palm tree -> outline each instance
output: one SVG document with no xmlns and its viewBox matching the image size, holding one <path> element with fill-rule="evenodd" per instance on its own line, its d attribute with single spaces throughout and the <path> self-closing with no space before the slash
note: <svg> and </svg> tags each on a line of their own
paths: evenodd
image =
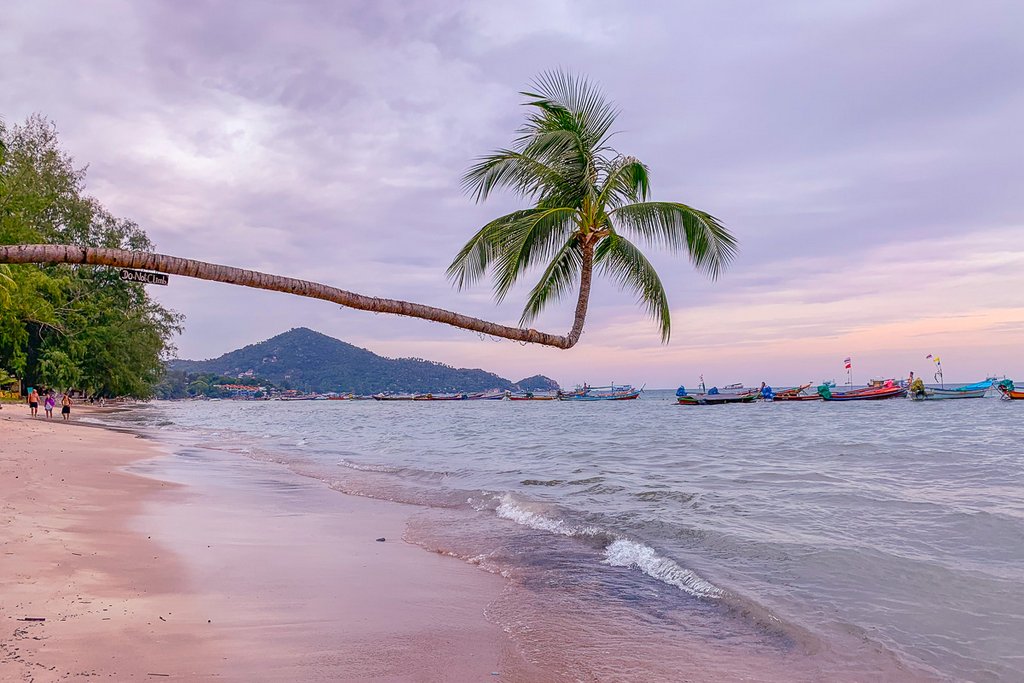
<svg viewBox="0 0 1024 683">
<path fill-rule="evenodd" d="M 670 323 L 667 299 L 659 278 L 641 251 L 620 232 L 675 251 L 686 250 L 696 267 L 715 277 L 735 253 L 735 240 L 712 216 L 680 203 L 648 202 L 648 168 L 636 159 L 615 154 L 607 144 L 616 112 L 588 82 L 555 72 L 537 79 L 538 94 L 528 94 L 533 112 L 512 150 L 503 150 L 483 159 L 466 174 L 466 187 L 482 202 L 494 188 L 507 187 L 537 202 L 535 208 L 509 214 L 486 225 L 472 238 L 448 270 L 460 288 L 477 280 L 489 269 L 494 269 L 496 295 L 500 301 L 530 265 L 551 259 L 539 283 L 530 294 L 521 325 L 531 322 L 546 303 L 566 293 L 579 278 L 580 291 L 573 328 L 566 336 L 495 323 L 436 307 L 411 302 L 367 296 L 315 282 L 156 253 L 117 249 L 51 244 L 0 245 L 0 264 L 84 264 L 154 271 L 326 300 L 354 309 L 416 317 L 506 339 L 567 349 L 576 344 L 583 329 L 595 263 L 624 286 L 633 289 L 659 322 L 663 339 L 668 340 Z"/>
<path fill-rule="evenodd" d="M 567 349 L 578 341 L 586 318 L 594 267 L 632 292 L 658 324 L 663 342 L 670 340 L 671 322 L 668 298 L 658 275 L 633 240 L 687 254 L 693 265 L 714 279 L 736 254 L 736 240 L 712 215 L 681 203 L 649 201 L 649 167 L 634 157 L 620 154 L 608 145 L 618 111 L 588 80 L 555 70 L 535 79 L 533 92 L 523 92 L 530 111 L 510 149 L 500 149 L 482 158 L 463 176 L 464 189 L 481 202 L 499 188 L 509 189 L 535 205 L 531 208 L 512 212 L 485 224 L 465 245 L 448 268 L 448 275 L 459 289 L 477 282 L 490 270 L 493 277 L 495 299 L 500 303 L 530 267 L 547 263 L 540 279 L 530 292 L 519 323 L 526 327 L 552 301 L 562 297 L 580 283 L 573 327 L 567 336 Z"/>
</svg>

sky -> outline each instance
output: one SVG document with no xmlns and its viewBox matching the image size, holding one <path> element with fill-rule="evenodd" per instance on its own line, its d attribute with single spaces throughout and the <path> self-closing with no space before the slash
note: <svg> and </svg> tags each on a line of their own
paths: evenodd
<svg viewBox="0 0 1024 683">
<path fill-rule="evenodd" d="M 489 219 L 526 205 L 507 192 L 478 205 L 460 190 L 460 176 L 477 156 L 510 143 L 524 113 L 521 92 L 544 70 L 562 69 L 590 77 L 621 108 L 613 146 L 650 166 L 653 199 L 685 202 L 716 215 L 739 239 L 740 255 L 717 281 L 709 281 L 680 256 L 649 250 L 668 293 L 674 317 L 668 345 L 631 296 L 606 280 L 595 285 L 587 326 L 578 347 L 565 351 L 496 340 L 426 321 L 347 310 L 328 303 L 172 276 L 170 287 L 150 287 L 160 302 L 186 315 L 186 330 L 175 342 L 183 358 L 208 358 L 302 325 L 391 357 L 418 357 L 493 371 L 514 380 L 541 372 L 564 384 L 624 382 L 655 387 L 761 381 L 782 385 L 845 377 L 843 358 L 852 357 L 854 380 L 932 373 L 927 353 L 941 356 L 947 380 L 973 381 L 990 374 L 1024 377 L 1024 3 L 989 1 L 646 2 L 641 5 L 597 0 L 292 2 L 11 0 L 0 18 L 0 114 L 10 125 L 37 111 L 56 123 L 63 147 L 88 170 L 87 190 L 115 214 L 139 222 L 161 252 L 323 282 L 360 293 L 410 300 L 514 325 L 537 271 L 497 306 L 487 283 L 457 292 L 444 273 L 464 242 Z M 534 327 L 559 334 L 571 327 L 572 300 L 549 308 Z"/>
</svg>

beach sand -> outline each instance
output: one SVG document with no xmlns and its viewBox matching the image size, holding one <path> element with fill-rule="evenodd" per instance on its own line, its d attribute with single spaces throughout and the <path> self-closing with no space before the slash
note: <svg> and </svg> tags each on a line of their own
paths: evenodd
<svg viewBox="0 0 1024 683">
<path fill-rule="evenodd" d="M 0 414 L 0 680 L 45 682 L 96 676 L 114 680 L 344 681 L 513 681 L 544 680 L 484 612 L 506 586 L 503 578 L 404 542 L 402 536 L 415 507 L 343 495 L 272 465 L 200 448 L 171 453 L 133 435 L 77 424 L 28 418 L 9 405 Z"/>
</svg>

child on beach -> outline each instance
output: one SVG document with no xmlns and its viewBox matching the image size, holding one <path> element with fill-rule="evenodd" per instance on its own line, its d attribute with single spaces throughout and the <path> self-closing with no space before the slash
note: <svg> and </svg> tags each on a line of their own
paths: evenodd
<svg viewBox="0 0 1024 683">
<path fill-rule="evenodd" d="M 28 397 L 28 401 L 30 409 L 30 413 L 32 417 L 36 417 L 38 412 L 39 396 L 38 391 L 33 387 Z"/>
<path fill-rule="evenodd" d="M 55 406 L 56 402 L 53 391 L 47 393 L 44 403 L 45 414 L 48 419 L 52 418 L 52 411 Z"/>
<path fill-rule="evenodd" d="M 62 401 L 62 417 L 65 421 L 69 420 L 70 416 L 72 402 L 70 398 L 67 394 L 64 394 Z"/>
</svg>

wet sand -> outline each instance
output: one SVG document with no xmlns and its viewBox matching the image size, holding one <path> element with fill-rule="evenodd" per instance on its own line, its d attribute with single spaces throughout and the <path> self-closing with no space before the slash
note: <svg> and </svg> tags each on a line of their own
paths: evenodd
<svg viewBox="0 0 1024 683">
<path fill-rule="evenodd" d="M 19 415 L 17 406 L 5 406 L 0 421 L 0 680 L 53 681 L 95 676 L 118 680 L 347 680 L 402 681 L 545 680 L 484 612 L 505 590 L 505 580 L 454 559 L 428 552 L 401 539 L 416 507 L 340 495 L 275 466 L 203 449 L 165 451 L 133 435 Z"/>
</svg>

